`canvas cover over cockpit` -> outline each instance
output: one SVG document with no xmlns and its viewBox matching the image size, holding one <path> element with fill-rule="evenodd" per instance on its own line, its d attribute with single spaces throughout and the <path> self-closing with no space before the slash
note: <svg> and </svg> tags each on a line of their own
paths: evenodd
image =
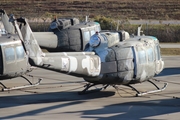
<svg viewBox="0 0 180 120">
<path fill-rule="evenodd" d="M 99 77 L 92 79 L 94 78 L 85 78 L 85 80 L 96 83 L 118 84 L 126 84 L 142 82 L 154 76 L 155 75 L 157 70 L 162 71 L 164 64 L 160 56 L 160 50 L 158 49 L 159 45 L 157 38 L 149 36 L 140 36 L 127 39 L 123 41 L 120 41 L 118 32 L 101 32 L 93 35 L 90 40 L 89 44 L 85 50 L 88 51 L 94 51 L 101 59 L 101 74 Z M 159 64 L 161 65 L 159 68 Z"/>
</svg>

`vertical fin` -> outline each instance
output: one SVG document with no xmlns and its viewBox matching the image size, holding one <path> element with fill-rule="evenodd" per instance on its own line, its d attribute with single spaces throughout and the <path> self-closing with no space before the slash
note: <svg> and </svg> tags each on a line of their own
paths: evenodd
<svg viewBox="0 0 180 120">
<path fill-rule="evenodd" d="M 28 23 L 26 20 L 27 19 L 21 18 L 15 19 L 14 16 L 11 16 L 10 20 L 14 25 L 15 29 L 16 29 L 21 40 L 23 40 L 23 43 L 25 47 L 27 53 L 31 61 L 30 60 L 31 64 L 32 65 L 41 66 L 42 64 L 42 56 L 44 55 L 38 44 L 36 40 Z M 21 30 L 20 29 L 17 23 L 18 22 L 21 22 L 23 24 Z M 16 21 L 17 19 L 17 22 Z"/>
<path fill-rule="evenodd" d="M 30 58 L 33 60 L 34 64 L 39 66 L 40 65 L 42 64 L 42 58 L 40 57 L 44 56 L 44 55 L 41 49 L 38 44 L 36 39 L 35 38 L 31 29 L 26 19 L 21 18 L 16 20 L 18 21 L 18 22 L 22 20 L 24 22 L 24 26 L 22 26 L 21 30 L 22 36 L 24 39 L 24 44 L 26 49 L 28 53 Z"/>
</svg>

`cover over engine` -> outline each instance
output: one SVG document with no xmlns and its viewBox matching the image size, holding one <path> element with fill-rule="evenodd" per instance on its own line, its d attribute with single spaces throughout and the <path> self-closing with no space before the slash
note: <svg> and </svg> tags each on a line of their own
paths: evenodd
<svg viewBox="0 0 180 120">
<path fill-rule="evenodd" d="M 79 24 L 79 19 L 75 18 L 69 18 L 65 19 L 67 18 L 62 19 L 60 18 L 61 19 L 56 19 L 51 23 L 50 28 L 52 30 L 56 29 L 60 29 L 61 30 L 69 27 L 73 25 Z"/>
</svg>

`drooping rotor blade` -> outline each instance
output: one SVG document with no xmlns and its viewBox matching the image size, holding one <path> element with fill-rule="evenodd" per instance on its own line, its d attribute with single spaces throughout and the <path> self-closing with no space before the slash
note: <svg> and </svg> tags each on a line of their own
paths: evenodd
<svg viewBox="0 0 180 120">
<path fill-rule="evenodd" d="M 5 10 L 1 9 L 0 10 L 1 15 L 0 13 L 2 21 L 2 22 L 4 26 L 5 29 L 8 33 L 15 34 L 15 29 L 11 22 L 9 22 L 9 18 L 6 13 Z"/>
</svg>

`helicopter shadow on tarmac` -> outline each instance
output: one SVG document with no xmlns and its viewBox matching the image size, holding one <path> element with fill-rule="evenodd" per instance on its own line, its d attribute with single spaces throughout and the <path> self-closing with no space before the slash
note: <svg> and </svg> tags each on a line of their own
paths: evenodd
<svg viewBox="0 0 180 120">
<path fill-rule="evenodd" d="M 154 100 L 142 101 L 138 101 L 126 102 L 117 104 L 113 104 L 105 106 L 102 108 L 90 110 L 83 111 L 69 112 L 68 112 L 69 114 L 76 113 L 80 113 L 82 112 L 84 114 L 80 117 L 85 118 L 91 119 L 93 118 L 97 120 L 117 120 L 122 119 L 131 120 L 150 119 L 155 116 L 156 117 L 160 119 L 169 119 L 172 117 L 167 118 L 167 114 L 168 115 L 175 113 L 180 112 L 180 108 L 179 110 L 180 104 L 180 99 L 161 99 L 159 100 Z"/>
<path fill-rule="evenodd" d="M 163 76 L 176 75 L 180 74 L 180 67 L 171 67 L 169 68 L 164 68 L 162 72 L 155 77 L 158 77 Z"/>
<path fill-rule="evenodd" d="M 1 116 L 0 119 L 13 119 L 21 117 L 25 117 L 34 116 L 38 114 L 42 114 L 49 111 L 57 109 L 56 114 L 67 114 L 72 115 L 75 113 L 81 114 L 80 118 L 94 119 L 99 120 L 120 119 L 130 119 L 128 120 L 134 119 L 132 120 L 147 118 L 145 117 L 158 116 L 180 112 L 180 99 L 176 99 L 170 98 L 165 99 L 149 100 L 151 99 L 144 100 L 137 98 L 124 98 L 118 99 L 119 103 L 115 102 L 114 100 L 118 98 L 110 98 L 116 93 L 106 91 L 80 96 L 76 92 L 72 91 L 74 92 L 61 92 L 43 93 L 39 94 L 21 95 L 8 96 L 0 97 L 0 108 L 6 108 L 11 107 L 9 108 L 16 109 L 12 107 L 16 107 L 29 105 L 44 104 L 42 103 L 49 104 L 39 108 L 29 109 L 28 111 L 24 111 L 19 113 L 16 113 L 5 116 Z M 85 104 L 88 102 L 88 104 L 96 104 L 100 105 L 101 103 L 105 103 L 108 101 L 98 98 L 102 98 L 111 99 L 108 103 L 108 104 L 93 108 L 93 106 L 90 108 L 86 108 L 85 110 L 81 110 L 69 109 L 62 112 L 61 110 L 62 110 L 67 107 L 80 106 L 80 108 Z M 99 99 L 98 101 L 96 100 L 92 102 L 90 101 L 94 99 Z M 62 109 L 59 111 L 57 110 Z"/>
<path fill-rule="evenodd" d="M 2 117 L 1 115 L 0 119 L 11 119 L 19 117 L 24 117 L 28 115 L 32 116 L 37 114 L 40 113 L 46 112 L 55 109 L 57 109 L 69 106 L 81 104 L 90 100 L 101 98 L 107 98 L 112 96 L 116 93 L 112 91 L 107 91 L 99 92 L 92 94 L 82 95 L 78 95 L 77 91 L 67 91 L 65 92 L 52 92 L 44 93 L 32 94 L 20 95 L 4 96 L 0 96 L 0 112 L 2 109 L 11 108 L 13 109 L 17 107 L 22 107 L 28 105 L 49 104 L 59 104 L 57 105 L 51 105 L 48 107 L 45 105 L 45 107 L 37 109 L 33 109 L 28 110 L 28 111 L 6 116 Z"/>
</svg>

